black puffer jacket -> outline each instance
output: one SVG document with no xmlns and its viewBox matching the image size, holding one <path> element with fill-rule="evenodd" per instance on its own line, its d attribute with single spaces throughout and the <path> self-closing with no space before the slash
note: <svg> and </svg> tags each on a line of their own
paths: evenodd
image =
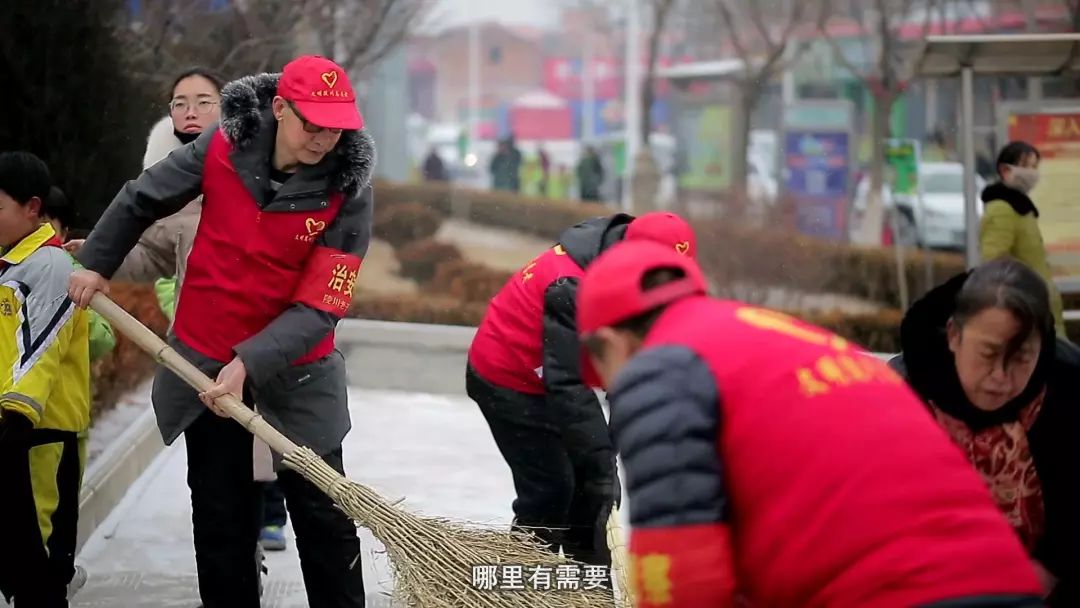
<svg viewBox="0 0 1080 608">
<path fill-rule="evenodd" d="M 545 291 L 543 314 L 543 377 L 548 402 L 563 424 L 564 439 L 575 467 L 591 480 L 610 480 L 614 471 L 615 453 L 603 412 L 595 393 L 583 384 L 580 367 L 581 352 L 576 323 L 576 298 L 578 278 L 562 277 L 551 283 Z M 624 238 L 626 230 L 633 217 L 624 213 L 585 221 L 569 228 L 561 234 L 557 241 L 576 264 L 585 269 L 604 251 Z"/>
<path fill-rule="evenodd" d="M 975 432 L 1015 421 L 1023 409 L 1046 390 L 1045 399 L 1035 421 L 1027 432 L 1028 443 L 1041 484 L 1046 518 L 1045 531 L 1032 555 L 1060 580 L 1051 601 L 1052 606 L 1080 606 L 1077 586 L 1080 582 L 1080 492 L 1077 474 L 1080 470 L 1080 454 L 1075 445 L 1080 429 L 1080 349 L 1065 340 L 1050 341 L 1045 344 L 1032 379 L 1021 395 L 998 411 L 988 412 L 975 408 L 966 397 L 957 376 L 954 359 L 947 342 L 946 325 L 955 310 L 956 298 L 967 278 L 966 272 L 939 286 L 913 305 L 901 324 L 902 354 L 892 361 L 893 367 L 902 373 L 919 396 L 952 418 L 961 421 Z"/>
</svg>

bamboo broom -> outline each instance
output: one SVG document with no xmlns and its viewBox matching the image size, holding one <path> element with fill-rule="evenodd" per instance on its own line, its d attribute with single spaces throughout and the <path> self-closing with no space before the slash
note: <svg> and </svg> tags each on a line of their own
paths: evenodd
<svg viewBox="0 0 1080 608">
<path fill-rule="evenodd" d="M 374 535 L 386 548 L 395 576 L 394 605 L 422 608 L 592 608 L 613 605 L 612 591 L 593 587 L 601 580 L 562 575 L 589 568 L 561 557 L 528 534 L 413 514 L 390 503 L 369 487 L 347 480 L 308 448 L 296 445 L 230 393 L 215 400 L 221 409 L 282 456 L 284 462 L 328 495 L 343 512 Z M 117 330 L 201 393 L 216 383 L 100 291 L 93 296 L 90 305 Z M 501 586 L 486 574 L 478 580 L 477 572 L 488 573 L 497 566 L 503 568 Z M 514 573 L 512 584 L 506 584 L 507 571 Z M 608 536 L 612 537 L 612 519 L 608 521 Z"/>
<path fill-rule="evenodd" d="M 606 526 L 607 534 L 607 542 L 611 553 L 612 565 L 619 591 L 618 604 L 621 608 L 633 608 L 634 604 L 633 583 L 630 579 L 627 550 L 620 520 L 619 507 L 613 507 Z"/>
</svg>

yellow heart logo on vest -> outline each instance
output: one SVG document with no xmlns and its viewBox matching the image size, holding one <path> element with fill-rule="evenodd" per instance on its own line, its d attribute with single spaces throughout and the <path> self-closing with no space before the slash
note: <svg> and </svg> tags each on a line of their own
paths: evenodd
<svg viewBox="0 0 1080 608">
<path fill-rule="evenodd" d="M 308 231 L 309 236 L 315 236 L 326 228 L 326 223 L 323 221 L 308 217 L 306 221 L 306 227 Z"/>
</svg>

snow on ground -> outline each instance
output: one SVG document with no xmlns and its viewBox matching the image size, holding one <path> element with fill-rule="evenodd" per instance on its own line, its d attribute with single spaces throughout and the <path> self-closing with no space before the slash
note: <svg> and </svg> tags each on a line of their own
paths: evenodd
<svg viewBox="0 0 1080 608">
<path fill-rule="evenodd" d="M 93 463 L 96 458 L 130 426 L 141 415 L 151 407 L 150 397 L 151 393 L 152 378 L 148 378 L 135 389 L 123 396 L 113 409 L 105 412 L 96 418 L 89 431 L 87 464 Z"/>
<path fill-rule="evenodd" d="M 350 393 L 353 428 L 344 445 L 346 475 L 351 479 L 369 485 L 390 499 L 404 497 L 406 507 L 421 513 L 477 522 L 508 525 L 512 516 L 510 505 L 514 495 L 511 477 L 476 406 L 464 398 L 352 389 Z M 182 440 L 161 454 L 87 543 L 77 561 L 90 572 L 90 581 L 74 600 L 74 608 L 153 605 L 158 608 L 180 607 L 193 608 L 198 604 L 184 448 Z M 288 551 L 268 554 L 269 572 L 263 606 L 285 608 L 306 606 L 291 525 Z M 388 605 L 378 596 L 391 590 L 388 566 L 380 546 L 365 529 L 361 531 L 370 608 Z"/>
</svg>

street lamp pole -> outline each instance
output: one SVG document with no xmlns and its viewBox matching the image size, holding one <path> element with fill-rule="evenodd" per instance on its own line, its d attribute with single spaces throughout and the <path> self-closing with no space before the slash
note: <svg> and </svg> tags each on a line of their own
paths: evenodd
<svg viewBox="0 0 1080 608">
<path fill-rule="evenodd" d="M 479 137 L 480 87 L 480 21 L 472 21 L 469 26 L 468 46 L 469 50 L 468 81 L 469 112 L 468 121 L 468 151 L 470 155 L 475 155 L 477 149 L 476 145 Z"/>
<path fill-rule="evenodd" d="M 623 184 L 621 202 L 623 212 L 629 212 L 632 207 L 632 188 L 635 162 L 641 137 L 641 122 L 640 117 L 641 107 L 641 64 L 640 41 L 641 33 L 640 10 L 640 0 L 626 0 L 627 15 L 625 73 L 625 125 L 624 129 L 625 139 L 625 152 Z"/>
</svg>

